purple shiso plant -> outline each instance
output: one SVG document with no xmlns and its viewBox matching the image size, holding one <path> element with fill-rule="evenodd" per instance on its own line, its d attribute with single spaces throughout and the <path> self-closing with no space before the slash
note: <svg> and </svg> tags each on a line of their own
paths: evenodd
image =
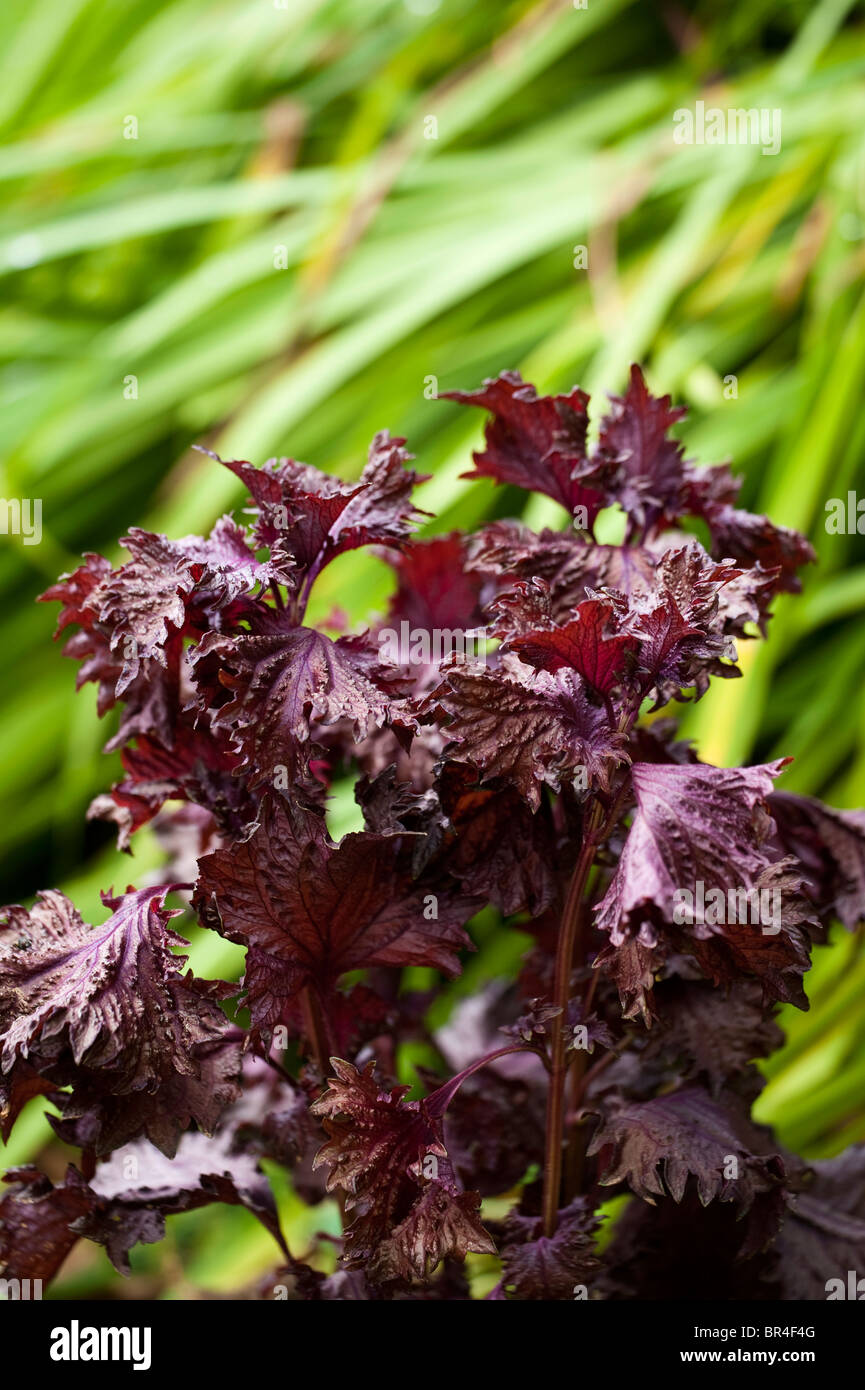
<svg viewBox="0 0 865 1390">
<path fill-rule="evenodd" d="M 58 1182 L 31 1166 L 10 1170 L 0 1203 L 0 1272 L 50 1282 L 79 1238 L 100 1243 L 123 1273 L 134 1245 L 162 1239 L 167 1216 L 218 1202 L 246 1206 L 275 1239 L 273 1274 L 237 1296 L 305 1300 L 468 1300 L 473 1266 L 492 1300 L 698 1298 L 815 1299 L 861 1260 L 865 1242 L 865 1147 L 808 1165 L 749 1114 L 763 1083 L 754 1062 L 779 1047 L 778 1002 L 807 1007 L 802 977 L 835 918 L 854 930 L 865 915 L 865 817 L 775 788 L 784 761 L 744 768 L 713 767 L 677 736 L 670 704 L 702 697 L 714 677 L 737 677 L 737 641 L 765 635 L 771 604 L 815 555 L 804 537 L 736 506 L 738 485 L 726 466 L 696 467 L 670 433 L 684 412 L 652 394 L 635 366 L 625 396 L 613 398 L 590 447 L 585 392 L 541 397 L 514 372 L 449 398 L 489 412 L 472 474 L 556 501 L 576 524 L 537 533 L 515 520 L 421 540 L 405 441 L 378 434 L 359 480 L 350 484 L 289 459 L 226 463 L 250 496 L 242 521 L 224 515 L 208 536 L 175 540 L 134 528 L 121 542 L 129 558 L 117 568 L 95 553 L 49 589 L 82 683 L 96 682 L 100 715 L 113 711 L 124 776 L 90 811 L 115 822 L 122 848 L 151 821 L 169 860 L 159 883 L 103 895 L 107 920 L 91 926 L 58 890 L 0 912 L 0 1118 L 4 1139 L 34 1096 L 51 1101 L 54 1131 L 81 1154 Z M 342 553 L 366 547 L 394 568 L 391 608 L 362 633 L 305 619 L 315 579 Z M 336 1202 L 343 1233 L 309 1249 L 288 1249 L 262 1161 L 283 1166 L 305 1203 Z M 201 925 L 246 949 L 241 984 L 194 977 L 170 921 L 191 906 Z M 498 932 L 522 957 L 471 990 L 448 984 Z M 331 788 L 351 776 L 365 828 L 334 842 L 325 819 Z M 597 517 L 615 507 L 625 518 L 621 545 L 595 539 Z M 408 1055 L 425 1057 L 414 1092 L 400 1082 Z M 430 638 L 415 650 L 382 639 L 399 631 Z M 457 638 L 481 631 L 485 650 L 468 656 Z"/>
</svg>

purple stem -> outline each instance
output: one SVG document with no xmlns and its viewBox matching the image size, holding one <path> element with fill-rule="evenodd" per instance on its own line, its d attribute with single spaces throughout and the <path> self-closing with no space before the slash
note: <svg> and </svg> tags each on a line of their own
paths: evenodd
<svg viewBox="0 0 865 1390">
<path fill-rule="evenodd" d="M 463 1082 L 476 1071 L 503 1056 L 520 1052 L 530 1052 L 542 1057 L 538 1048 L 527 1044 L 514 1044 L 502 1048 L 479 1059 L 433 1092 L 424 1100 L 424 1108 L 429 1116 L 436 1118 L 443 1116 L 456 1093 Z"/>
</svg>

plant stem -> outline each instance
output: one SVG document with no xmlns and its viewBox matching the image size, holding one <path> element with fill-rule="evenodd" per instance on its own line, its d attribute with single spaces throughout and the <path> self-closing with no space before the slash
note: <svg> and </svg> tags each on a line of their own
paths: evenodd
<svg viewBox="0 0 865 1390">
<path fill-rule="evenodd" d="M 584 1091 L 587 1052 L 579 1050 L 572 1060 L 568 1076 L 570 1095 L 569 1109 L 573 1118 L 565 1123 L 566 1135 L 565 1149 L 563 1201 L 565 1205 L 581 1190 L 583 1184 L 584 1150 L 579 1122 L 575 1118 L 581 1104 Z"/>
<path fill-rule="evenodd" d="M 462 1083 L 481 1068 L 500 1058 L 513 1053 L 530 1052 L 545 1060 L 537 1048 L 529 1044 L 513 1044 L 501 1048 L 480 1058 L 426 1097 L 425 1109 L 430 1116 L 443 1116 Z"/>
<path fill-rule="evenodd" d="M 556 1226 L 561 1184 L 564 1105 L 567 1070 L 565 1028 L 574 950 L 580 924 L 583 894 L 595 854 L 597 825 L 597 806 L 587 815 L 583 844 L 569 885 L 558 938 L 554 982 L 553 1002 L 560 1010 L 553 1033 L 551 1053 L 551 1069 L 547 1104 L 544 1179 L 543 1221 L 545 1236 L 553 1236 Z"/>
<path fill-rule="evenodd" d="M 565 1086 L 570 1088 L 570 1106 L 571 1118 L 564 1121 L 565 1133 L 565 1150 L 562 1199 L 565 1205 L 582 1190 L 585 1164 L 585 1133 L 580 1121 L 575 1118 L 585 1093 L 588 1069 L 588 1054 L 580 1049 L 566 1068 Z M 600 830 L 594 834 L 593 846 L 606 840 L 617 822 L 629 787 L 628 779 L 624 778 Z M 590 1013 L 599 975 L 595 972 L 582 996 L 581 1015 L 584 1022 Z M 586 906 L 582 897 L 576 906 L 575 946 L 580 940 L 582 929 L 582 914 Z"/>
<path fill-rule="evenodd" d="M 327 1074 L 329 1059 L 334 1049 L 325 1017 L 319 1000 L 312 987 L 308 986 L 302 991 L 301 998 L 304 1022 L 317 1066 L 323 1077 Z"/>
</svg>

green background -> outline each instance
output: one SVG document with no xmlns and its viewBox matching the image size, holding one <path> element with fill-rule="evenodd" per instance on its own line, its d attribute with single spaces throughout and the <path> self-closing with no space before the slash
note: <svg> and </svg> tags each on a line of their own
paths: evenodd
<svg viewBox="0 0 865 1390">
<path fill-rule="evenodd" d="M 7 0 L 0 21 L 0 234 L 3 497 L 42 497 L 43 543 L 0 536 L 0 838 L 4 901 L 29 901 L 38 887 L 62 886 L 91 920 L 103 920 L 97 889 L 140 880 L 159 860 L 146 831 L 132 860 L 117 853 L 105 828 L 84 823 L 87 804 L 118 772 L 99 750 L 111 730 L 96 719 L 93 686 L 74 697 L 74 668 L 50 642 L 56 610 L 32 599 L 87 548 L 120 557 L 115 540 L 133 523 L 180 535 L 205 528 L 241 499 L 233 477 L 190 450 L 194 442 L 257 462 L 284 452 L 350 478 L 377 428 L 405 436 L 431 480 L 417 495 L 440 531 L 520 510 L 522 495 L 460 480 L 483 419 L 430 396 L 515 366 L 542 389 L 621 390 L 630 360 L 643 362 L 651 385 L 691 409 L 681 433 L 700 462 L 730 460 L 745 475 L 744 504 L 809 532 L 820 557 L 800 596 L 779 602 L 768 646 L 746 646 L 743 681 L 720 684 L 683 721 L 705 758 L 719 764 L 795 755 L 783 785 L 846 806 L 865 805 L 865 546 L 860 536 L 826 534 L 826 502 L 865 484 L 865 22 L 850 0 L 749 4 L 447 0 Z M 865 1135 L 865 957 L 857 938 L 840 933 L 815 958 L 809 1015 L 784 1011 L 788 1045 L 766 1068 L 771 1079 L 756 1112 L 802 1153 L 828 1154 Z M 124 1285 L 94 1246 L 81 1246 L 66 1264 L 58 1292 L 186 1298 L 240 1287 L 274 1262 L 274 1246 L 246 1212 L 218 1208 L 171 1220 L 168 1242 L 135 1254 L 133 1281 Z M 673 113 L 702 99 L 708 106 L 780 109 L 782 147 L 676 145 Z M 357 620 L 386 601 L 387 575 L 378 563 L 351 555 L 333 566 L 315 594 L 321 612 L 338 602 Z M 73 1153 L 51 1143 L 39 1102 L 22 1118 L 3 1159 L 12 1164 L 37 1155 L 56 1177 Z M 304 1213 L 282 1181 L 279 1197 L 298 1252 L 333 1213 Z M 237 969 L 237 952 L 193 932 L 193 965 L 203 973 Z M 464 988 L 502 966 L 488 943 Z M 561 518 L 536 501 L 526 514 L 535 525 Z M 337 804 L 334 827 L 348 825 L 351 808 Z"/>
</svg>

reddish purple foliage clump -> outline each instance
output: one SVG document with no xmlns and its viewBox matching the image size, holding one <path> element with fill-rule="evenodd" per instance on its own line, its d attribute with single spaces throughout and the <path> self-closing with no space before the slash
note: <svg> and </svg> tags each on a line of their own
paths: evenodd
<svg viewBox="0 0 865 1390">
<path fill-rule="evenodd" d="M 696 468 L 670 432 L 683 412 L 651 394 L 637 367 L 588 447 L 586 394 L 541 397 L 514 372 L 451 398 L 490 412 L 473 474 L 555 499 L 577 524 L 538 533 L 499 519 L 473 534 L 416 539 L 415 475 L 400 440 L 377 435 L 359 480 L 351 485 L 290 460 L 227 463 L 249 492 L 245 524 L 224 516 L 208 536 L 174 540 L 133 529 L 119 569 L 95 554 L 49 589 L 83 681 L 97 682 L 101 714 L 120 707 L 111 749 L 121 749 L 125 776 L 91 811 L 116 823 L 123 848 L 150 821 L 175 854 L 162 884 L 105 898 L 109 919 L 91 927 L 58 891 L 0 914 L 0 1115 L 4 1136 L 33 1096 L 52 1100 L 56 1132 L 82 1154 L 59 1185 L 30 1167 L 12 1172 L 0 1204 L 0 1273 L 50 1280 L 79 1236 L 101 1243 L 122 1271 L 133 1244 L 161 1239 L 168 1215 L 214 1202 L 242 1203 L 260 1218 L 282 1249 L 278 1280 L 296 1299 L 467 1299 L 466 1254 L 499 1259 L 498 1300 L 671 1297 L 822 1298 L 826 1280 L 852 1267 L 865 1230 L 865 1150 L 809 1167 L 749 1116 L 761 1083 L 753 1062 L 778 1047 L 777 1002 L 803 1006 L 810 950 L 836 916 L 852 928 L 865 916 L 865 818 L 774 788 L 784 762 L 739 769 L 707 765 L 657 710 L 705 694 L 712 677 L 737 677 L 737 641 L 765 633 L 772 600 L 814 556 L 804 537 L 736 508 L 737 484 L 725 467 Z M 388 558 L 397 579 L 389 613 L 360 634 L 306 623 L 314 581 L 336 556 L 364 546 Z M 283 1163 L 310 1204 L 337 1193 L 344 1216 L 341 1271 L 327 1278 L 286 1247 L 261 1158 Z M 184 968 L 165 895 L 188 890 L 200 924 L 247 949 L 241 985 L 198 979 Z M 522 961 L 470 997 L 449 987 L 477 943 L 522 943 Z M 350 774 L 366 828 L 333 842 L 325 818 L 332 784 Z M 398 1083 L 405 1044 L 424 1047 L 421 1099 Z M 603 1248 L 595 1240 L 606 1198 L 634 1194 Z M 597 517 L 611 506 L 625 514 L 622 545 L 596 540 Z M 484 1221 L 481 1200 L 507 1195 L 508 1215 Z M 424 967 L 426 990 L 406 988 L 405 967 Z M 705 1289 L 688 1252 L 700 1245 Z"/>
</svg>

